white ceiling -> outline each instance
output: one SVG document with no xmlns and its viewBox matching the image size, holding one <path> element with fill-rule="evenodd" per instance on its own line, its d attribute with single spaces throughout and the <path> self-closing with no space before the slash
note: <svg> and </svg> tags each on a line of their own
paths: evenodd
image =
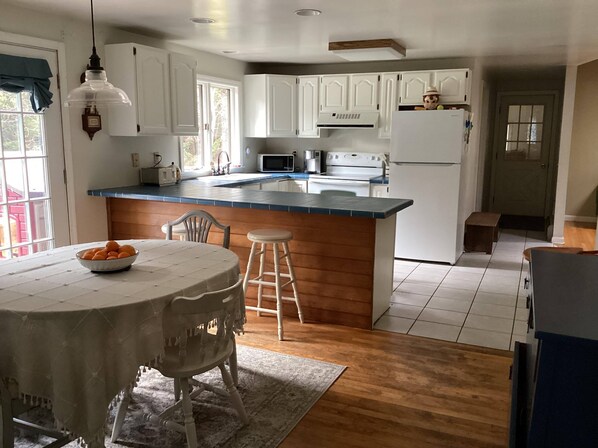
<svg viewBox="0 0 598 448">
<path fill-rule="evenodd" d="M 406 47 L 408 59 L 487 56 L 508 56 L 519 60 L 547 64 L 578 64 L 598 59 L 598 0 L 95 0 L 96 24 L 107 24 L 138 33 L 159 37 L 178 44 L 217 54 L 227 51 L 237 51 L 228 57 L 250 62 L 308 63 L 332 63 L 345 61 L 327 51 L 329 41 L 393 38 Z M 1 0 L 25 8 L 67 15 L 89 21 L 89 0 Z M 323 13 L 316 17 L 300 17 L 293 13 L 299 8 L 317 8 Z M 193 24 L 189 17 L 209 17 L 217 20 L 212 24 Z"/>
</svg>

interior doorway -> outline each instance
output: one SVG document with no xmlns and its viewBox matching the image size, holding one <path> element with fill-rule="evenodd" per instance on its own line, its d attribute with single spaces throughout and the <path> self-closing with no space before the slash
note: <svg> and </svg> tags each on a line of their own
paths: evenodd
<svg viewBox="0 0 598 448">
<path fill-rule="evenodd" d="M 14 258 L 64 245 L 70 244 L 69 218 L 65 177 L 65 164 L 60 97 L 56 80 L 58 73 L 58 56 L 56 50 L 0 42 L 0 53 L 9 55 L 43 59 L 47 60 L 54 77 L 50 80 L 54 103 L 42 114 L 33 113 L 27 92 L 15 93 L 0 90 L 0 259 Z"/>
<path fill-rule="evenodd" d="M 493 146 L 491 184 L 489 210 L 502 214 L 510 227 L 528 227 L 529 229 L 544 230 L 552 211 L 551 200 L 551 186 L 554 168 L 552 161 L 556 146 L 555 127 L 558 96 L 556 92 L 542 92 L 538 93 L 522 92 L 497 93 L 497 108 Z"/>
</svg>

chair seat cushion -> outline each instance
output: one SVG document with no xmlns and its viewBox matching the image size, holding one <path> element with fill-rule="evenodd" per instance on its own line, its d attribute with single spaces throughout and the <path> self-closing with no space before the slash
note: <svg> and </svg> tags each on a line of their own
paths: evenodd
<svg viewBox="0 0 598 448">
<path fill-rule="evenodd" d="M 230 356 L 234 347 L 235 341 L 230 339 L 224 340 L 213 335 L 208 334 L 203 336 L 203 341 L 201 341 L 199 336 L 190 337 L 187 341 L 186 354 L 185 361 L 181 363 L 179 355 L 179 346 L 171 346 L 165 348 L 165 355 L 162 361 L 156 368 L 165 376 L 172 378 L 188 378 L 210 370 L 227 360 Z"/>
</svg>

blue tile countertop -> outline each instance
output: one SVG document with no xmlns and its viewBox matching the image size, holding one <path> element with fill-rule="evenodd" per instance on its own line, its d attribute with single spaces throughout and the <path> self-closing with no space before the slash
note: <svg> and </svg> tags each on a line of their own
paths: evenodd
<svg viewBox="0 0 598 448">
<path fill-rule="evenodd" d="M 221 187 L 237 187 L 245 184 L 259 182 L 269 179 L 307 179 L 309 175 L 301 173 L 285 174 L 232 174 L 228 176 L 212 176 L 184 181 L 180 184 L 169 186 L 159 186 L 143 185 L 87 190 L 90 196 L 158 201 L 239 208 L 245 208 L 317 214 L 349 216 L 384 219 L 414 204 L 412 199 L 398 199 L 340 196 L 331 196 L 315 194 L 253 190 Z"/>
</svg>

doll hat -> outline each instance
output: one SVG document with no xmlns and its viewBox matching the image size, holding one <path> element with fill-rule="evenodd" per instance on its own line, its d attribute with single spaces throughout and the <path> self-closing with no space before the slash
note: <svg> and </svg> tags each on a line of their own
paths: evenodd
<svg viewBox="0 0 598 448">
<path fill-rule="evenodd" d="M 433 95 L 440 96 L 440 95 L 436 87 L 430 87 L 424 92 L 423 97 L 430 95 Z"/>
</svg>

